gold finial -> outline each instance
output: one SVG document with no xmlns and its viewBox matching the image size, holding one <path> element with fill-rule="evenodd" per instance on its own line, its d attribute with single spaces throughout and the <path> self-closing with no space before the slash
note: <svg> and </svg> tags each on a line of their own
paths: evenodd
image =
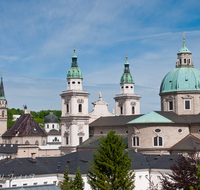
<svg viewBox="0 0 200 190">
<path fill-rule="evenodd" d="M 76 49 L 75 50 L 75 45 L 74 48 L 74 53 Z"/>
<path fill-rule="evenodd" d="M 185 42 L 185 33 L 183 33 L 183 39 Z"/>
<path fill-rule="evenodd" d="M 128 58 L 128 54 L 126 54 L 126 60 Z"/>
</svg>

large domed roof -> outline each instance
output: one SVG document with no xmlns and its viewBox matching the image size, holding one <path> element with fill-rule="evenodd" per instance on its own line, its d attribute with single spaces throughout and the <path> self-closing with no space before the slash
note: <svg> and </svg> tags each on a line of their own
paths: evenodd
<svg viewBox="0 0 200 190">
<path fill-rule="evenodd" d="M 200 91 L 200 72 L 198 69 L 191 67 L 179 67 L 181 68 L 176 68 L 171 71 L 166 75 L 162 81 L 160 88 L 160 93 L 170 92 L 181 91 Z"/>
<path fill-rule="evenodd" d="M 49 115 L 45 116 L 44 123 L 60 123 L 58 121 L 58 117 L 54 115 L 52 110 L 51 110 Z"/>
</svg>

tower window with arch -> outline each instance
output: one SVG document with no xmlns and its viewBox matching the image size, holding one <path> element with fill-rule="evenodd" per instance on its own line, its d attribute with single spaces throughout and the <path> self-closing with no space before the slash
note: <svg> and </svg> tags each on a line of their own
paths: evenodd
<svg viewBox="0 0 200 190">
<path fill-rule="evenodd" d="M 83 137 L 79 137 L 79 145 L 82 144 L 83 141 Z"/>
<path fill-rule="evenodd" d="M 134 136 L 132 139 L 133 145 L 133 147 L 139 147 L 139 137 L 138 136 Z"/>
<path fill-rule="evenodd" d="M 135 107 L 133 105 L 132 110 L 132 114 L 135 114 Z"/>
<path fill-rule="evenodd" d="M 27 141 L 26 139 L 25 144 L 29 145 L 27 144 L 30 144 L 28 140 Z"/>
<path fill-rule="evenodd" d="M 52 126 L 53 130 L 54 128 L 54 123 Z"/>
<path fill-rule="evenodd" d="M 66 145 L 70 144 L 69 143 L 69 137 L 67 135 L 66 140 Z"/>
<path fill-rule="evenodd" d="M 79 104 L 78 108 L 79 112 L 82 112 L 82 104 Z"/>
<path fill-rule="evenodd" d="M 120 113 L 123 114 L 123 107 L 121 105 L 120 109 Z"/>
<path fill-rule="evenodd" d="M 154 146 L 163 146 L 163 138 L 159 136 L 155 136 L 157 137 L 154 137 Z"/>
<path fill-rule="evenodd" d="M 2 111 L 2 117 L 6 116 L 5 115 L 5 111 Z"/>
<path fill-rule="evenodd" d="M 67 113 L 69 113 L 69 104 L 67 104 Z"/>
<path fill-rule="evenodd" d="M 39 143 L 37 139 L 35 142 L 35 146 L 36 144 L 38 147 Z"/>
</svg>

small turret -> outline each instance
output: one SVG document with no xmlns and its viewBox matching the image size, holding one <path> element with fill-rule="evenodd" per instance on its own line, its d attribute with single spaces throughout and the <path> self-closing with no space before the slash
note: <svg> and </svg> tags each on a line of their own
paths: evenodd
<svg viewBox="0 0 200 190">
<path fill-rule="evenodd" d="M 183 67 L 194 67 L 193 64 L 193 62 L 191 56 L 192 53 L 190 52 L 185 43 L 185 34 L 183 34 L 183 44 L 180 50 L 177 54 L 178 55 L 176 64 L 176 68 Z"/>
</svg>

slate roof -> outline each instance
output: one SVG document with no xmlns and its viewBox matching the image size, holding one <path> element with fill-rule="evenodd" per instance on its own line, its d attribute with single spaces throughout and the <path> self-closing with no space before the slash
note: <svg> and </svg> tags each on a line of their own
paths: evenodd
<svg viewBox="0 0 200 190">
<path fill-rule="evenodd" d="M 88 139 L 81 144 L 82 145 L 77 146 L 77 149 L 87 149 L 85 148 L 92 149 L 98 149 L 98 145 L 100 144 L 100 138 L 103 136 L 98 135 L 100 136 L 93 136 Z M 122 139 L 123 137 L 124 139 L 123 143 L 125 144 L 128 143 L 128 137 L 127 135 L 121 135 Z M 127 145 L 126 149 L 127 147 L 128 149 L 128 144 Z"/>
<path fill-rule="evenodd" d="M 125 116 L 125 115 L 123 116 L 115 116 L 101 117 L 96 120 L 88 125 L 91 127 L 97 127 L 112 126 L 122 126 L 126 125 L 126 123 L 143 115 L 131 115 Z"/>
<path fill-rule="evenodd" d="M 12 187 L 4 188 L 2 189 L 13 190 L 59 190 L 61 189 L 54 184 L 47 184 L 45 185 L 41 185 L 27 186 L 22 186 Z"/>
<path fill-rule="evenodd" d="M 57 129 L 53 129 L 51 130 L 46 134 L 51 135 L 61 135 L 61 131 L 55 130 Z"/>
<path fill-rule="evenodd" d="M 32 114 L 22 114 L 18 120 L 3 134 L 3 137 L 21 136 L 47 136 L 45 132 L 42 129 L 36 122 L 31 115 Z"/>
<path fill-rule="evenodd" d="M 0 160 L 0 175 L 8 176 L 10 174 L 14 174 L 14 176 L 26 175 L 30 175 L 34 174 L 36 175 L 47 174 L 60 173 L 64 173 L 67 164 L 69 170 L 69 174 L 75 174 L 78 166 L 80 167 L 82 174 L 87 174 L 88 169 L 91 167 L 89 161 L 93 162 L 93 158 L 94 150 L 89 150 L 87 151 L 80 151 L 58 157 L 38 157 L 34 160 L 30 158 L 16 158 L 12 160 Z M 160 156 L 156 155 L 144 155 L 140 153 L 137 153 L 133 151 L 129 151 L 129 157 L 133 158 L 132 163 L 132 169 L 146 169 L 151 168 L 166 169 L 170 169 L 170 167 L 178 157 L 178 155 L 164 155 Z M 159 159 L 156 158 L 159 157 Z"/>
<path fill-rule="evenodd" d="M 188 151 L 195 150 L 193 151 L 197 150 L 200 150 L 200 139 L 199 139 L 196 137 L 190 134 L 188 135 L 184 138 L 171 147 L 171 150 L 183 150 Z"/>
<path fill-rule="evenodd" d="M 7 154 L 11 153 L 9 154 L 13 153 L 17 153 L 18 147 L 18 145 L 16 144 L 11 144 L 13 145 L 9 144 L 0 144 L 0 153 L 9 153 Z"/>
</svg>

